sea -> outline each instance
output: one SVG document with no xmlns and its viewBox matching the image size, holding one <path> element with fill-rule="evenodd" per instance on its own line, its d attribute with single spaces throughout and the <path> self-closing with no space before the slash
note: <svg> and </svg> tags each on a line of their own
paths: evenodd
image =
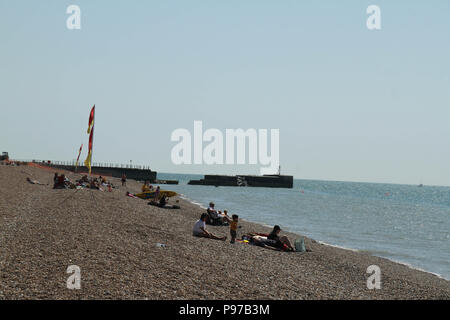
<svg viewBox="0 0 450 320">
<path fill-rule="evenodd" d="M 179 185 L 163 185 L 162 188 L 176 191 L 188 200 L 204 207 L 212 200 L 219 210 L 228 209 L 229 214 L 238 214 L 241 219 L 271 226 L 278 224 L 284 230 L 304 235 L 322 243 L 386 258 L 407 265 L 412 268 L 432 273 L 450 281 L 450 187 L 370 183 L 307 180 L 295 179 L 293 189 L 273 188 L 196 186 L 187 184 L 189 180 L 204 178 L 200 175 L 158 173 L 158 179 L 172 179 L 179 180 Z"/>
</svg>

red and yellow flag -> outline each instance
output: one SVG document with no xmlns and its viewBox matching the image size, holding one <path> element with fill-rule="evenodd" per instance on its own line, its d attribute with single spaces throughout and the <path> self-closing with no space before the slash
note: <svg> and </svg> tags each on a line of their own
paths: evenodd
<svg viewBox="0 0 450 320">
<path fill-rule="evenodd" d="M 82 150 L 83 144 L 81 144 L 78 155 L 76 162 L 75 171 L 78 166 L 80 155 Z"/>
<path fill-rule="evenodd" d="M 94 124 L 95 108 L 95 104 L 92 108 L 90 113 L 88 126 L 87 133 L 90 134 L 92 127 L 93 129 Z"/>
<path fill-rule="evenodd" d="M 89 121 L 87 133 L 90 134 L 89 136 L 88 155 L 85 161 L 85 166 L 88 168 L 90 176 L 91 172 L 92 155 L 93 143 L 94 126 L 95 112 L 95 105 L 94 105 L 91 110 L 89 118 Z"/>
</svg>

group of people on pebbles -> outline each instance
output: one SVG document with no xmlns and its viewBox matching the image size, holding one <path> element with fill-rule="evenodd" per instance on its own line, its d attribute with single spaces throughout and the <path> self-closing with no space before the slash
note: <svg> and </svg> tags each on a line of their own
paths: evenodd
<svg viewBox="0 0 450 320">
<path fill-rule="evenodd" d="M 98 178 L 92 177 L 88 177 L 86 174 L 79 179 L 74 182 L 70 181 L 64 174 L 59 175 L 58 173 L 55 173 L 53 179 L 53 189 L 78 189 L 85 188 L 96 189 L 101 191 L 105 190 L 101 187 L 103 187 L 112 193 L 112 189 L 116 187 L 109 181 L 107 181 L 105 177 L 99 176 Z"/>
<path fill-rule="evenodd" d="M 237 232 L 239 227 L 239 216 L 236 214 L 229 216 L 227 210 L 221 211 L 216 209 L 214 203 L 210 202 L 206 212 L 201 214 L 200 219 L 196 221 L 193 227 L 193 236 L 218 240 L 225 241 L 228 236 L 218 236 L 208 231 L 206 227 L 206 224 L 224 226 L 229 226 L 229 230 L 231 238 L 230 243 L 233 244 L 237 241 L 242 243 L 247 243 L 263 247 L 274 250 L 290 252 L 291 251 L 311 251 L 304 248 L 304 239 L 296 239 L 294 247 L 286 236 L 280 236 L 281 228 L 277 225 L 274 226 L 270 234 L 254 233 L 249 233 L 242 235 L 241 239 L 237 240 Z M 98 178 L 83 176 L 73 184 L 64 174 L 55 173 L 53 180 L 53 189 L 80 188 L 89 188 L 102 190 L 102 186 L 106 187 L 110 192 L 114 186 L 102 176 Z M 163 203 L 156 203 L 154 204 L 164 208 L 168 199 L 165 195 L 159 196 L 159 186 L 155 189 L 146 181 L 142 187 L 142 192 L 148 192 L 155 191 L 155 199 L 159 200 Z M 28 182 L 34 184 L 42 184 L 37 181 L 27 178 Z M 126 186 L 126 175 L 122 176 L 122 185 Z M 127 191 L 127 195 L 132 195 Z M 152 201 L 148 204 L 153 204 Z M 300 245 L 300 250 L 297 245 Z"/>
<path fill-rule="evenodd" d="M 215 204 L 211 201 L 206 213 L 202 213 L 199 220 L 194 223 L 193 230 L 193 236 L 225 241 L 228 236 L 218 236 L 208 231 L 206 227 L 207 224 L 216 225 L 222 225 L 229 226 L 229 229 L 231 238 L 230 243 L 236 243 L 237 233 L 239 220 L 239 216 L 235 214 L 229 216 L 227 210 L 224 210 L 223 213 L 215 208 Z M 279 225 L 275 225 L 270 234 L 250 233 L 243 235 L 241 240 L 238 240 L 239 242 L 248 243 L 274 250 L 283 251 L 302 251 L 293 247 L 287 236 L 280 236 L 281 229 Z M 304 247 L 303 239 L 301 239 L 302 244 Z"/>
</svg>

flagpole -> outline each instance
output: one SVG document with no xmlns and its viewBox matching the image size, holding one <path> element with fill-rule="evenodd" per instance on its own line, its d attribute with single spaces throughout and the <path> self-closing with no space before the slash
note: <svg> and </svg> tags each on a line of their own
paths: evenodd
<svg viewBox="0 0 450 320">
<path fill-rule="evenodd" d="M 91 110 L 89 118 L 89 122 L 88 129 L 87 133 L 89 134 L 89 142 L 88 155 L 85 161 L 85 165 L 89 170 L 89 176 L 93 175 L 92 174 L 92 169 L 91 171 L 92 165 L 92 157 L 94 133 L 95 121 L 95 104 L 94 104 Z"/>
<path fill-rule="evenodd" d="M 79 162 L 79 160 L 81 153 L 83 145 L 82 143 L 81 146 L 80 146 L 76 162 L 75 167 L 75 173 L 77 173 L 77 169 Z"/>
<path fill-rule="evenodd" d="M 74 172 L 75 173 L 77 173 L 77 171 L 79 156 L 80 152 L 79 151 L 75 165 Z"/>
</svg>

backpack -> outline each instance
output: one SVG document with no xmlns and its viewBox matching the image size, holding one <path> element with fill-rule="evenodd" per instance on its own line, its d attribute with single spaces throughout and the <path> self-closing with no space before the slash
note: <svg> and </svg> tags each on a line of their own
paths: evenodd
<svg viewBox="0 0 450 320">
<path fill-rule="evenodd" d="M 304 238 L 297 238 L 295 241 L 294 246 L 296 250 L 296 252 L 306 252 L 306 246 L 305 248 Z"/>
</svg>

